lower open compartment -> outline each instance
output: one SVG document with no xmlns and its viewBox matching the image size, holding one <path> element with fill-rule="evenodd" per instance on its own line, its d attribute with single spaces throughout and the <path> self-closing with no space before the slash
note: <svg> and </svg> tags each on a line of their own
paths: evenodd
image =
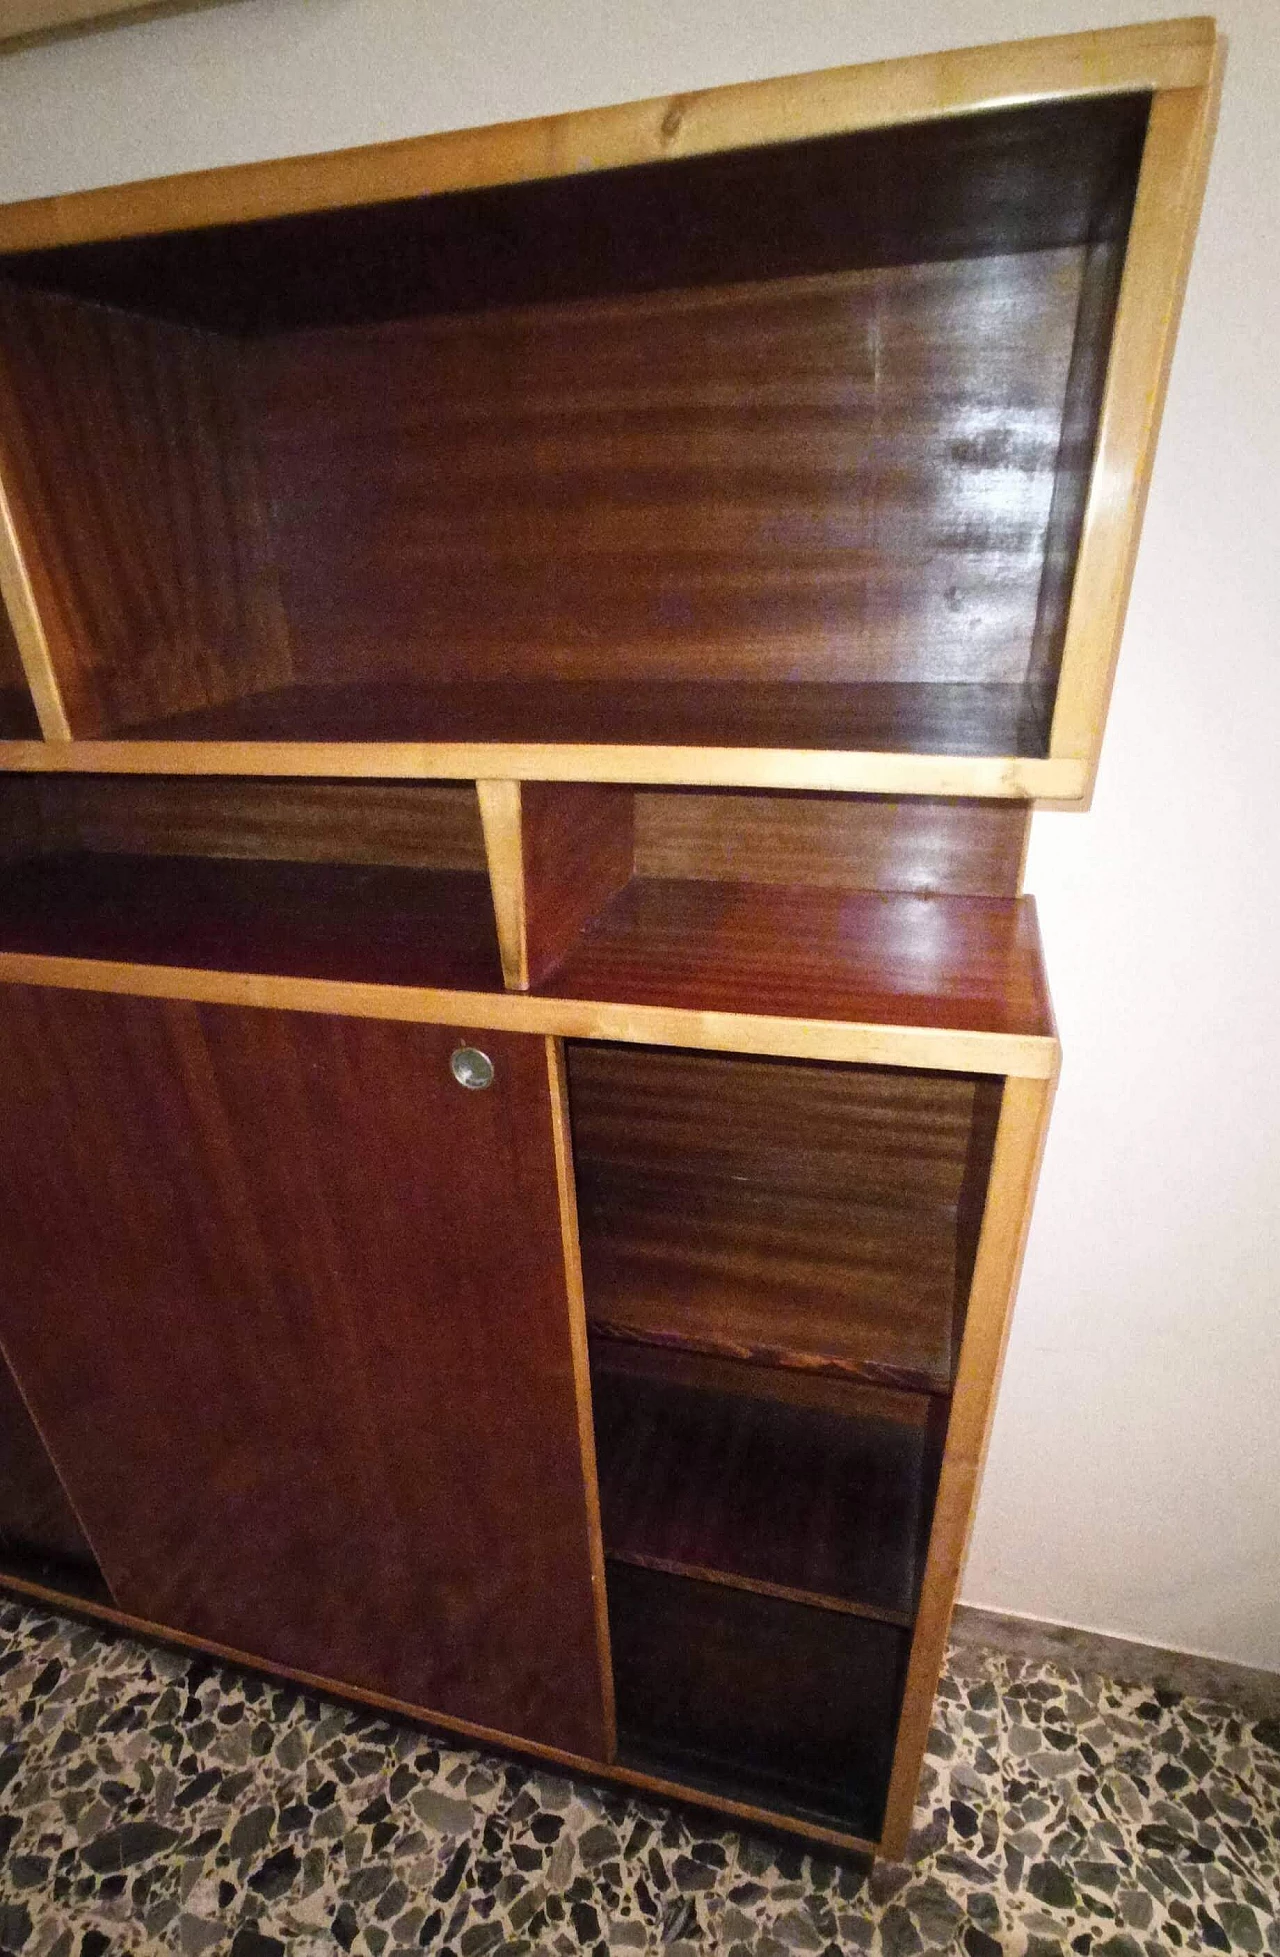
<svg viewBox="0 0 1280 1957">
<path fill-rule="evenodd" d="M 622 1565 L 610 1566 L 608 1588 L 621 1763 L 719 1795 L 874 1841 L 879 1835 L 893 1750 L 910 1634 L 896 1626 L 694 1579 Z"/>
</svg>

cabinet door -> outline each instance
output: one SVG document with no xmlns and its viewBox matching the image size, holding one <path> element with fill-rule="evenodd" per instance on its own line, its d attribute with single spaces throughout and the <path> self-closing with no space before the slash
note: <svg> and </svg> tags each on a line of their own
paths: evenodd
<svg viewBox="0 0 1280 1957">
<path fill-rule="evenodd" d="M 121 1608 L 264 1659 L 582 1753 L 602 1755 L 605 1723 L 570 1311 L 558 1205 L 547 1044 L 532 1036 L 483 1036 L 495 1076 L 485 1091 L 467 1091 L 450 1073 L 456 1033 L 410 1024 L 12 987 L 0 994 L 0 1336 Z"/>
</svg>

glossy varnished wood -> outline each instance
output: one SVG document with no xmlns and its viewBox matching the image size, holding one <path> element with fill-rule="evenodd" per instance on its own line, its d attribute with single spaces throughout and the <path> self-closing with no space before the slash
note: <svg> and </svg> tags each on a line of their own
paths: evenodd
<svg viewBox="0 0 1280 1957">
<path fill-rule="evenodd" d="M 410 869 L 385 865 L 76 853 L 48 855 L 11 865 L 0 889 L 0 952 L 227 973 L 249 973 L 396 987 L 450 987 L 465 991 L 501 989 L 501 971 L 487 878 L 475 873 Z"/>
<path fill-rule="evenodd" d="M 623 1564 L 612 1564 L 609 1583 L 622 1761 L 728 1789 L 765 1807 L 798 1810 L 874 1840 L 879 1830 L 900 1693 L 907 1634 L 887 1624 Z"/>
<path fill-rule="evenodd" d="M 508 987 L 522 992 L 554 970 L 593 917 L 630 878 L 634 860 L 633 796 L 623 787 L 483 780 L 477 784 L 505 978 Z"/>
<path fill-rule="evenodd" d="M 666 1380 L 654 1368 L 645 1376 L 610 1363 L 623 1347 L 597 1340 L 593 1356 L 593 1386 L 605 1551 L 611 1558 L 910 1624 L 932 1500 L 924 1485 L 930 1470 L 929 1434 L 924 1419 L 891 1419 L 865 1412 L 855 1391 L 846 1392 L 847 1404 L 801 1405 L 770 1392 L 774 1377 L 761 1367 L 718 1367 L 746 1375 L 727 1389 L 685 1379 L 678 1365 Z"/>
<path fill-rule="evenodd" d="M 133 727 L 130 739 L 160 744 L 306 742 L 316 744 L 407 742 L 458 745 L 474 753 L 442 772 L 629 780 L 760 780 L 766 755 L 788 750 L 917 754 L 967 758 L 1013 754 L 1034 757 L 1043 752 L 1045 699 L 1028 686 L 980 683 L 755 681 L 535 680 L 508 680 L 297 685 Z M 652 757 L 618 758 L 609 773 L 596 776 L 587 757 L 566 763 L 547 748 L 687 749 L 656 764 Z M 749 774 L 704 773 L 702 749 L 760 749 Z M 1018 773 L 981 775 L 964 770 L 960 786 L 1018 794 Z M 513 765 L 503 753 L 485 752 L 485 746 L 539 746 L 545 751 Z M 249 754 L 257 772 L 274 772 L 280 762 Z M 830 785 L 861 787 L 842 773 Z M 378 772 L 376 754 L 359 771 Z"/>
<path fill-rule="evenodd" d="M 836 1068 L 573 1043 L 569 1063 L 588 1320 L 603 1336 L 934 1391 L 950 1388 L 956 1323 L 962 1320 L 971 1261 L 960 1225 L 961 1198 L 970 1180 L 983 1178 L 991 1144 L 983 1113 L 999 1088 L 966 1076 Z"/>
<path fill-rule="evenodd" d="M 279 1662 L 600 1758 L 605 1750 L 589 1548 L 544 1042 L 489 1036 L 497 1077 L 489 1092 L 465 1093 L 449 1074 L 450 1031 L 7 988 L 0 1000 L 0 1230 L 6 1273 L 0 1331 L 120 1605 L 139 1616 Z"/>
<path fill-rule="evenodd" d="M 0 283 L 0 473 L 70 732 L 85 738 L 288 682 L 290 663 L 261 497 L 240 402 L 234 349 L 211 336 L 42 293 L 15 290 Z"/>
<path fill-rule="evenodd" d="M 485 873 L 486 860 L 475 790 L 471 784 L 328 781 L 278 781 L 228 777 L 0 776 L 0 836 L 21 835 L 31 854 L 78 851 L 113 854 L 245 858 L 388 865 Z"/>
<path fill-rule="evenodd" d="M 1027 675 L 1078 302 L 1082 251 L 1066 249 L 416 321 L 272 340 L 257 355 L 254 418 L 276 530 L 277 558 L 297 677 L 331 683 L 392 678 L 967 683 L 1020 687 Z"/>
<path fill-rule="evenodd" d="M 845 797 L 778 793 L 701 793 L 686 791 L 638 791 L 635 800 L 635 870 L 641 878 L 696 879 L 851 889 L 1011 897 L 1019 892 L 1030 810 L 1016 804 L 931 798 Z"/>
<path fill-rule="evenodd" d="M 549 997 L 676 1005 L 699 1011 L 771 1013 L 1051 1038 L 1053 1026 L 1032 899 L 1007 900 L 769 885 L 636 878 L 614 899 L 540 992 Z"/>
<path fill-rule="evenodd" d="M 526 983 L 537 984 L 556 969 L 594 918 L 630 879 L 634 862 L 634 797 L 623 787 L 527 783 L 520 786 L 527 943 Z"/>
</svg>

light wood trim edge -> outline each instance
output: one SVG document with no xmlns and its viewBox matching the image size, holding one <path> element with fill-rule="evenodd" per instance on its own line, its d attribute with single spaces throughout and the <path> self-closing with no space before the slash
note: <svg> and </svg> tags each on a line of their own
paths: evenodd
<svg viewBox="0 0 1280 1957">
<path fill-rule="evenodd" d="M 1116 313 L 1095 453 L 1075 573 L 1050 739 L 1050 760 L 1087 762 L 1091 789 L 1115 670 L 1177 330 L 1204 190 L 1221 87 L 1221 55 L 1217 53 L 1205 86 L 1158 92 L 1152 105 Z"/>
<path fill-rule="evenodd" d="M 611 1764 L 617 1757 L 616 1709 L 588 1342 L 586 1307 L 581 1260 L 566 1067 L 562 1040 L 547 1036 L 546 1047 L 561 1234 L 563 1246 L 580 1449 L 588 1522 L 593 1597 L 606 1741 L 606 1758 Z"/>
<path fill-rule="evenodd" d="M 479 1725 L 379 1693 L 274 1662 L 215 1641 L 200 1638 L 8 1573 L 0 1573 L 0 1591 L 36 1601 L 74 1618 L 104 1624 L 171 1647 L 208 1654 L 226 1664 L 284 1680 L 337 1699 L 387 1713 L 506 1752 L 545 1761 L 594 1780 L 604 1780 L 856 1853 L 874 1853 L 874 1842 L 639 1771 L 568 1752 L 537 1741 Z"/>
<path fill-rule="evenodd" d="M 45 742 L 68 743 L 71 738 L 71 729 L 10 501 L 0 476 L 0 598 L 10 618 L 27 681 Z M 42 751 L 42 743 L 20 742 L 12 745 Z"/>
<path fill-rule="evenodd" d="M 870 63 L 303 157 L 242 165 L 20 202 L 0 210 L 0 252 L 184 229 L 579 173 L 967 113 L 1050 98 L 1199 86 L 1210 72 L 1215 32 L 1212 20 L 1200 17 L 1033 39 Z"/>
<path fill-rule="evenodd" d="M 550 744 L 168 741 L 11 741 L 0 741 L 0 771 L 359 778 L 577 781 L 652 786 L 704 786 L 976 797 L 1036 801 L 1077 801 L 1088 787 L 1088 761 L 1015 757 L 935 756 L 895 752 Z"/>
<path fill-rule="evenodd" d="M 689 1008 L 573 1000 L 514 993 L 479 992 L 144 965 L 17 952 L 0 952 L 0 981 L 133 996 L 300 1011 L 806 1059 L 820 1059 L 1046 1079 L 1057 1070 L 1058 1043 L 1055 1035 L 1013 1034 L 699 1010 Z"/>
<path fill-rule="evenodd" d="M 910 1656 L 882 1835 L 882 1852 L 891 1859 L 901 1859 L 907 1846 L 920 1770 L 994 1414 L 997 1391 L 1046 1132 L 1055 1080 L 1009 1079 L 1005 1084 L 988 1188 L 929 1547 Z"/>
<path fill-rule="evenodd" d="M 524 864 L 522 792 L 520 780 L 476 780 L 504 982 L 509 990 L 527 991 L 530 983 L 529 968 L 527 903 Z"/>
</svg>

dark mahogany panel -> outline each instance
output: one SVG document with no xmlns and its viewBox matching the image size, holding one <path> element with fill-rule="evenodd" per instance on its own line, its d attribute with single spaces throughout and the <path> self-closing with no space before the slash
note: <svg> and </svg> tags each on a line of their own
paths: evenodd
<svg viewBox="0 0 1280 1957">
<path fill-rule="evenodd" d="M 0 1331 L 120 1605 L 155 1621 L 288 1665 L 531 1738 L 601 1756 L 604 1727 L 545 1047 L 541 1039 L 484 1035 L 497 1075 L 488 1092 L 462 1090 L 449 1072 L 456 1033 L 421 1026 L 13 988 L 0 993 Z"/>
<path fill-rule="evenodd" d="M 739 1013 L 771 1014 L 1050 1038 L 1053 1025 L 1033 901 L 722 882 L 636 879 L 611 901 L 576 948 L 539 990 L 548 996 Z"/>
</svg>

